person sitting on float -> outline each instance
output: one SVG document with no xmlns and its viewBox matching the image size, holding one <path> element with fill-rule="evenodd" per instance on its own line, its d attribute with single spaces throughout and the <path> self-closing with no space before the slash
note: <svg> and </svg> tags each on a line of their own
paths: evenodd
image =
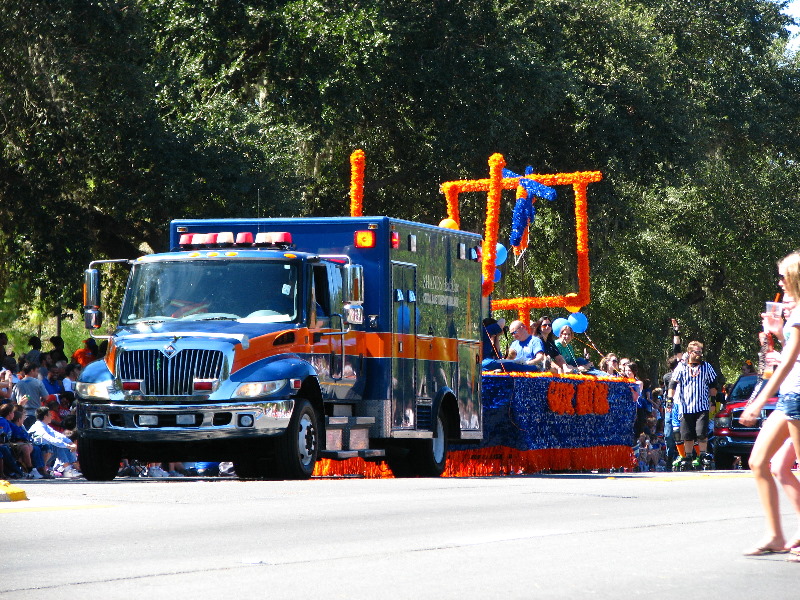
<svg viewBox="0 0 800 600">
<path fill-rule="evenodd" d="M 589 360 L 582 356 L 578 356 L 575 351 L 573 343 L 574 337 L 573 328 L 569 325 L 564 325 L 558 332 L 558 337 L 555 341 L 555 345 L 566 362 L 567 367 L 574 370 L 585 371 L 593 368 L 593 364 Z"/>
<path fill-rule="evenodd" d="M 541 339 L 546 357 L 544 358 L 543 363 L 544 368 L 551 370 L 555 373 L 567 372 L 569 369 L 564 359 L 558 349 L 555 342 L 556 340 L 553 330 L 551 317 L 545 316 L 539 319 L 534 325 L 534 334 Z"/>
<path fill-rule="evenodd" d="M 490 317 L 483 320 L 481 329 L 482 349 L 482 370 L 492 371 L 493 370 L 502 369 L 500 362 L 501 358 L 499 337 L 505 328 L 505 319 L 501 318 L 496 320 Z"/>
<path fill-rule="evenodd" d="M 601 359 L 599 367 L 606 375 L 613 376 L 619 376 L 618 365 L 619 364 L 618 357 L 614 353 L 610 353 Z"/>
<path fill-rule="evenodd" d="M 514 340 L 510 345 L 508 349 L 507 357 L 513 365 L 513 369 L 507 370 L 520 370 L 537 371 L 542 369 L 542 364 L 546 356 L 544 346 L 540 338 L 530 333 L 528 329 L 522 321 L 516 320 L 509 325 L 509 331 Z M 505 363 L 509 361 L 502 361 Z"/>
</svg>

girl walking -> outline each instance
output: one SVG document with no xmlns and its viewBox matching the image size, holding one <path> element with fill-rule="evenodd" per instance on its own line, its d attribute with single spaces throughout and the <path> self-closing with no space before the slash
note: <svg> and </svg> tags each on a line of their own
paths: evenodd
<svg viewBox="0 0 800 600">
<path fill-rule="evenodd" d="M 776 409 L 765 421 L 758 435 L 749 460 L 750 467 L 755 477 L 758 492 L 766 518 L 766 535 L 756 548 L 746 551 L 744 555 L 753 556 L 775 553 L 791 552 L 789 560 L 800 563 L 800 531 L 787 543 L 782 530 L 777 487 L 771 472 L 771 458 L 776 457 L 777 471 L 785 471 L 787 462 L 797 460 L 795 449 L 800 448 L 800 307 L 795 307 L 787 319 L 783 330 L 785 342 L 781 356 L 781 362 L 752 403 L 746 407 L 739 420 L 744 426 L 754 426 L 768 400 L 778 392 L 778 403 Z M 779 285 L 784 291 L 784 302 L 794 302 L 800 298 L 800 252 L 793 252 L 778 263 Z M 800 483 L 795 476 L 781 480 L 796 511 L 800 516 Z M 793 441 L 793 447 L 784 444 L 788 437 Z"/>
</svg>

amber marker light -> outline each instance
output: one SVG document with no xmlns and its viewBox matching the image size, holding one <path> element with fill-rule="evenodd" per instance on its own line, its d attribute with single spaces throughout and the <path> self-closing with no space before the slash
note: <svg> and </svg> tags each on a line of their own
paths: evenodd
<svg viewBox="0 0 800 600">
<path fill-rule="evenodd" d="M 376 244 L 376 237 L 374 231 L 366 230 L 355 231 L 354 238 L 354 243 L 356 248 L 374 248 Z"/>
</svg>

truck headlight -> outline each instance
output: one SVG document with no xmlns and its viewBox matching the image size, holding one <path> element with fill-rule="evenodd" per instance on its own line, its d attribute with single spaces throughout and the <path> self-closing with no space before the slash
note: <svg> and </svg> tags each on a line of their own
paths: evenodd
<svg viewBox="0 0 800 600">
<path fill-rule="evenodd" d="M 105 381 L 97 382 L 76 382 L 75 389 L 77 395 L 87 398 L 95 398 L 108 400 L 110 397 L 110 391 L 113 387 L 113 382 L 109 380 Z"/>
<path fill-rule="evenodd" d="M 233 395 L 234 398 L 251 398 L 268 395 L 272 394 L 284 388 L 287 383 L 286 379 L 260 382 L 247 382 L 239 385 Z"/>
<path fill-rule="evenodd" d="M 718 416 L 714 419 L 715 427 L 720 428 L 729 428 L 731 424 L 731 416 Z"/>
</svg>

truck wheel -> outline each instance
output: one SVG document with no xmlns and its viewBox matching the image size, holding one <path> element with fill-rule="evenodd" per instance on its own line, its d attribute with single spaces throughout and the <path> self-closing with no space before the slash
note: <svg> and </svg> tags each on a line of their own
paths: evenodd
<svg viewBox="0 0 800 600">
<path fill-rule="evenodd" d="M 445 470 L 449 445 L 447 424 L 440 409 L 437 416 L 435 436 L 431 439 L 422 440 L 420 444 L 413 449 L 410 458 L 412 463 L 412 467 L 418 476 L 425 477 L 440 477 Z"/>
<path fill-rule="evenodd" d="M 80 437 L 77 444 L 78 459 L 83 476 L 90 481 L 110 481 L 115 478 L 119 470 L 121 457 L 112 444 L 96 440 L 92 440 Z"/>
<path fill-rule="evenodd" d="M 714 453 L 714 462 L 716 469 L 721 470 L 731 470 L 733 467 L 733 455 L 728 454 L 719 452 L 721 453 Z"/>
<path fill-rule="evenodd" d="M 449 445 L 447 424 L 440 410 L 437 416 L 436 431 L 435 437 L 431 439 L 413 441 L 409 447 L 407 455 L 399 454 L 389 455 L 388 460 L 390 468 L 396 478 L 416 477 L 440 477 L 445 470 Z"/>
<path fill-rule="evenodd" d="M 313 473 L 319 452 L 319 435 L 318 416 L 314 408 L 308 400 L 300 398 L 296 401 L 295 406 L 289 426 L 286 432 L 276 440 L 276 457 L 275 466 L 284 479 L 297 480 L 309 479 Z"/>
<path fill-rule="evenodd" d="M 256 444 L 249 444 L 243 447 L 240 451 L 239 456 L 234 462 L 234 469 L 237 476 L 241 479 L 277 479 L 275 467 L 275 450 L 273 440 L 269 439 L 260 441 Z"/>
</svg>

